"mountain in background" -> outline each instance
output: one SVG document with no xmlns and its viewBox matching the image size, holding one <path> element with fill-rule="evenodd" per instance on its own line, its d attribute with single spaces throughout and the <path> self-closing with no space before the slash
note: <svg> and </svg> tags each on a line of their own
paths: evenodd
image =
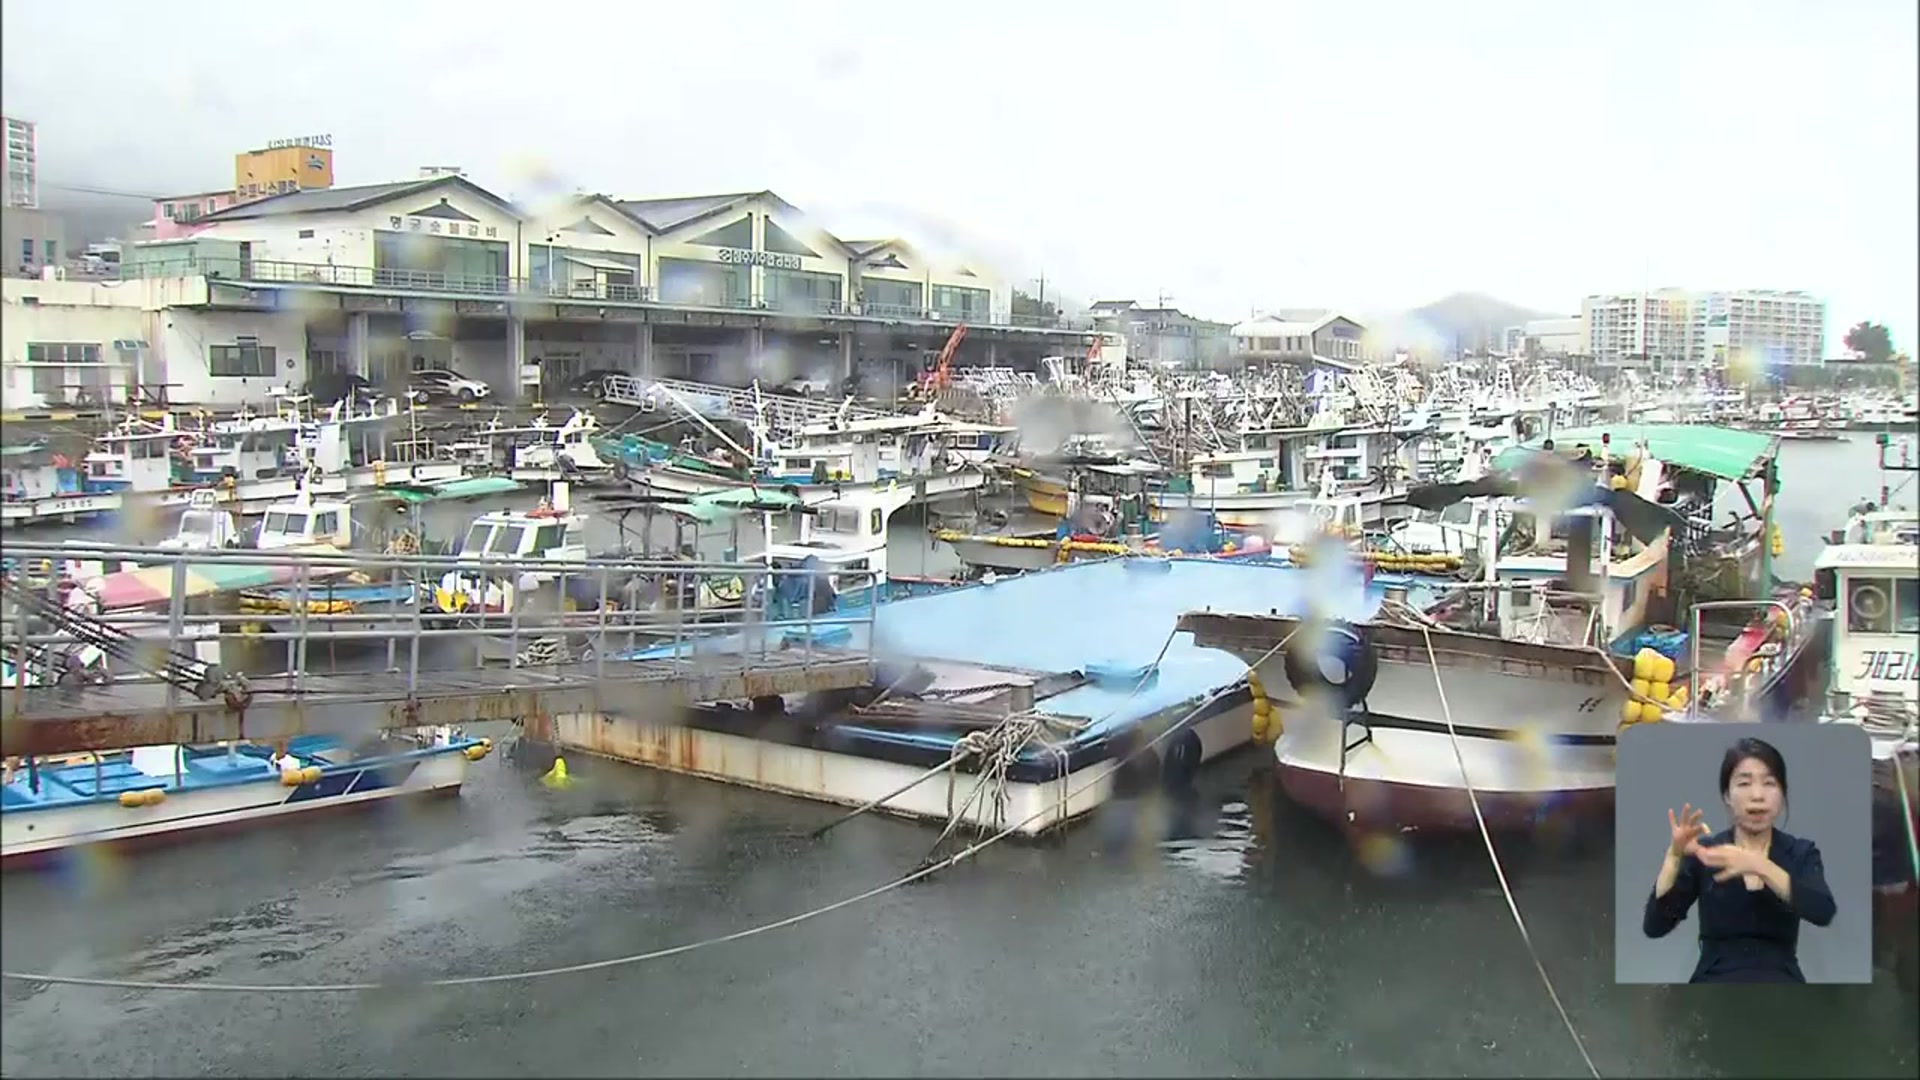
<svg viewBox="0 0 1920 1080">
<path fill-rule="evenodd" d="M 86 244 L 115 239 L 131 242 L 136 239 L 135 230 L 139 224 L 151 219 L 153 211 L 152 201 L 140 197 L 81 192 L 43 185 L 40 194 L 40 210 L 60 216 L 64 223 L 68 249 L 76 251 Z"/>
<path fill-rule="evenodd" d="M 1481 350 L 1501 347 L 1505 330 L 1532 320 L 1557 317 L 1478 293 L 1463 292 L 1453 294 L 1408 312 L 1388 322 L 1388 329 L 1415 337 L 1415 341 L 1394 343 L 1405 347 L 1425 350 L 1437 347 L 1447 352 Z"/>
</svg>

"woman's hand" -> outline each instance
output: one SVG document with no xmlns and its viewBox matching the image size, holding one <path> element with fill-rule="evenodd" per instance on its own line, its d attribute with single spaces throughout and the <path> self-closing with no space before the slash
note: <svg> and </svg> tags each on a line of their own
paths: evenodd
<svg viewBox="0 0 1920 1080">
<path fill-rule="evenodd" d="M 1669 854 L 1675 858 L 1679 858 L 1696 848 L 1700 839 L 1711 835 L 1711 830 L 1704 823 L 1704 811 L 1693 809 L 1690 803 L 1684 805 L 1678 816 L 1670 808 L 1669 815 L 1671 834 Z"/>
<path fill-rule="evenodd" d="M 1729 843 L 1710 847 L 1697 847 L 1694 853 L 1701 863 L 1718 871 L 1713 880 L 1724 882 L 1741 875 L 1760 875 L 1767 861 L 1766 856 Z"/>
</svg>

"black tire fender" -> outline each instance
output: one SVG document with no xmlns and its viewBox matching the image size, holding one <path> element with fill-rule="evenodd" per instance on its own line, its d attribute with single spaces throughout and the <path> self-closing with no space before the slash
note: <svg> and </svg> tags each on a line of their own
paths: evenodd
<svg viewBox="0 0 1920 1080">
<path fill-rule="evenodd" d="M 1298 639 L 1287 648 L 1283 660 L 1284 673 L 1295 691 L 1304 696 L 1318 689 L 1333 690 L 1350 705 L 1366 699 L 1378 677 L 1378 656 L 1368 628 L 1341 621 L 1329 623 L 1323 633 Z M 1345 678 L 1337 683 L 1328 678 L 1320 661 L 1323 657 L 1340 661 L 1346 672 Z"/>
</svg>

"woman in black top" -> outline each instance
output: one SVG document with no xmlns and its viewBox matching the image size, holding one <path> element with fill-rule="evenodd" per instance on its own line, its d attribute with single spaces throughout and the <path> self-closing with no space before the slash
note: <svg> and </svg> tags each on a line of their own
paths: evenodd
<svg viewBox="0 0 1920 1080">
<path fill-rule="evenodd" d="M 1836 910 L 1816 844 L 1774 828 L 1773 821 L 1786 805 L 1787 767 L 1777 748 L 1759 739 L 1742 739 L 1727 751 L 1719 772 L 1720 790 L 1734 821 L 1733 828 L 1713 834 L 1702 821 L 1704 812 L 1686 805 L 1677 817 L 1670 809 L 1671 842 L 1644 912 L 1644 932 L 1651 938 L 1664 937 L 1681 922 L 1697 900 L 1700 906 L 1700 956 L 1690 982 L 1805 982 L 1796 957 L 1800 919 L 1821 927 L 1831 924 Z"/>
</svg>

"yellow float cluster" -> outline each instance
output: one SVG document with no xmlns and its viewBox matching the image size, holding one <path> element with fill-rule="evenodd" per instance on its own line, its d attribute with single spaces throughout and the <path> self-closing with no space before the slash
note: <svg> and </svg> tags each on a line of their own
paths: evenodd
<svg viewBox="0 0 1920 1080">
<path fill-rule="evenodd" d="M 1456 555 L 1366 551 L 1352 554 L 1354 557 L 1381 570 L 1399 572 L 1441 574 L 1458 570 L 1463 564 L 1463 557 Z M 1312 557 L 1308 548 L 1296 546 L 1290 550 L 1290 557 L 1297 565 L 1307 565 Z"/>
<path fill-rule="evenodd" d="M 1771 554 L 1775 559 L 1784 555 L 1784 540 L 1782 530 L 1776 522 L 1771 528 L 1770 535 L 1770 546 Z"/>
<path fill-rule="evenodd" d="M 1677 667 L 1673 659 L 1647 646 L 1634 656 L 1634 675 L 1631 684 L 1636 696 L 1628 699 L 1622 706 L 1622 725 L 1660 721 L 1666 712 L 1684 710 L 1689 699 L 1686 685 L 1675 687 L 1671 683 Z"/>
<path fill-rule="evenodd" d="M 283 770 L 281 774 L 281 782 L 283 786 L 294 787 L 317 782 L 321 779 L 322 769 L 317 766 L 310 766 L 301 769 L 293 770 Z"/>
<path fill-rule="evenodd" d="M 1248 687 L 1252 703 L 1252 736 L 1256 743 L 1269 744 L 1276 740 L 1283 730 L 1282 720 L 1267 696 L 1257 671 L 1250 669 L 1247 676 Z"/>
<path fill-rule="evenodd" d="M 477 762 L 489 755 L 493 747 L 490 739 L 482 738 L 477 744 L 467 747 L 463 752 L 465 757 L 471 762 Z"/>
<path fill-rule="evenodd" d="M 165 791 L 157 788 L 151 789 L 122 791 L 118 798 L 120 805 L 131 808 L 157 805 L 167 797 Z"/>
</svg>

